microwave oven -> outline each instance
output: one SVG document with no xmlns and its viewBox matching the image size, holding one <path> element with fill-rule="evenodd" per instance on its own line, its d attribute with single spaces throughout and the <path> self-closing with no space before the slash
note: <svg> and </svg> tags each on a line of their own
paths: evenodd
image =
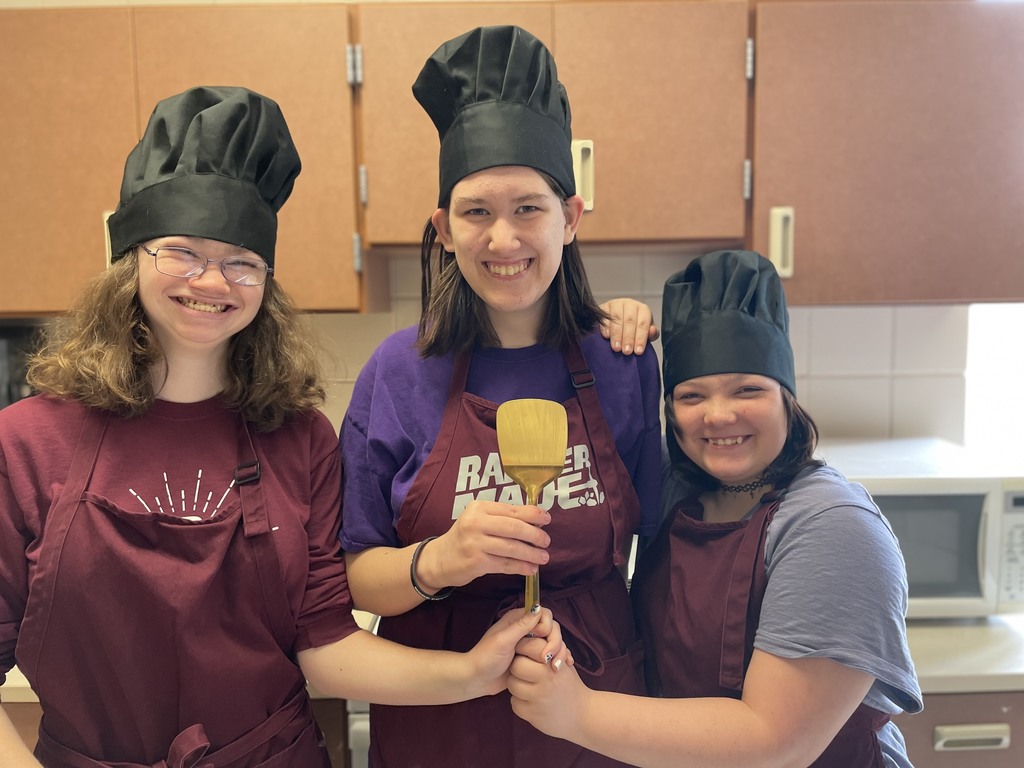
<svg viewBox="0 0 1024 768">
<path fill-rule="evenodd" d="M 936 439 L 897 439 L 893 440 L 821 442 L 816 455 L 851 480 L 861 483 L 869 491 L 895 532 L 906 564 L 909 588 L 908 619 L 938 619 L 976 617 L 1024 611 L 1024 470 L 1002 467 L 956 444 Z"/>
</svg>

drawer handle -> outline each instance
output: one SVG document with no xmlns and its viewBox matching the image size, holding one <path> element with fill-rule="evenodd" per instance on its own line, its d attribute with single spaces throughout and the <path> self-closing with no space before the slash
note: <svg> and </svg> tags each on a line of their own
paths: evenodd
<svg viewBox="0 0 1024 768">
<path fill-rule="evenodd" d="M 989 724 L 970 724 L 942 725 L 934 727 L 934 751 L 955 751 L 1009 749 L 1011 730 L 1009 723 L 991 723 Z"/>
</svg>

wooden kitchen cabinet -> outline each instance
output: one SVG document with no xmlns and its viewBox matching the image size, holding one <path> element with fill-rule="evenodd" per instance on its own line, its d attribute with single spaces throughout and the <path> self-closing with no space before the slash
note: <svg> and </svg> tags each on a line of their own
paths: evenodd
<svg viewBox="0 0 1024 768">
<path fill-rule="evenodd" d="M 395 5 L 389 3 L 360 5 L 357 9 L 357 39 L 362 51 L 363 79 L 358 91 L 360 123 L 358 152 L 365 170 L 367 199 L 363 213 L 363 230 L 367 245 L 392 244 L 420 244 L 425 223 L 437 207 L 439 180 L 439 137 L 432 121 L 412 95 L 412 86 L 426 59 L 444 42 L 477 26 L 515 24 L 529 30 L 553 49 L 552 9 L 548 3 L 501 4 L 481 3 L 419 3 Z"/>
<path fill-rule="evenodd" d="M 363 228 L 368 244 L 419 244 L 426 220 L 437 206 L 439 138 L 429 118 L 411 95 L 411 86 L 425 60 L 441 43 L 476 26 L 513 23 L 528 29 L 552 49 L 571 102 L 574 138 L 594 141 L 594 209 L 586 212 L 580 238 L 587 241 L 646 241 L 692 239 L 742 240 L 744 229 L 743 167 L 746 145 L 747 82 L 744 69 L 748 20 L 746 0 L 710 2 L 622 2 L 498 4 L 368 4 L 359 6 L 357 38 L 362 48 L 364 77 L 359 96 L 360 156 L 366 168 L 367 194 Z"/>
<path fill-rule="evenodd" d="M 573 137 L 593 141 L 594 178 L 593 209 L 585 213 L 580 232 L 581 241 L 742 240 L 745 231 L 744 164 L 746 153 L 748 84 L 745 72 L 748 13 L 747 0 L 707 2 L 612 2 L 560 3 L 555 4 L 555 50 L 560 76 L 568 91 L 573 114 Z"/>
<path fill-rule="evenodd" d="M 157 101 L 195 85 L 233 85 L 249 87 L 280 103 L 303 164 L 293 194 L 280 213 L 275 276 L 302 310 L 356 310 L 360 308 L 360 281 L 357 273 L 355 176 L 353 155 L 352 92 L 347 80 L 346 46 L 350 38 L 348 9 L 341 5 L 135 7 L 140 118 L 143 127 Z"/>
<path fill-rule="evenodd" d="M 770 219 L 772 208 L 793 207 L 793 276 L 785 282 L 790 304 L 1003 301 L 1024 300 L 1024 154 L 1024 92 L 1019 83 L 1024 66 L 1024 4 L 892 1 L 888 2 L 758 2 L 755 12 L 756 64 L 753 125 L 753 207 L 749 246 L 767 255 L 771 252 Z"/>
<path fill-rule="evenodd" d="M 0 265 L 0 316 L 29 316 L 61 312 L 106 265 L 105 213 L 116 207 L 125 158 L 137 139 L 136 108 L 134 99 L 130 9 L 122 8 L 98 9 L 0 9 L 0 83 L 0 188 L 4 192 L 0 211 Z"/>
<path fill-rule="evenodd" d="M 972 768 L 1019 768 L 1024 762 L 1024 747 L 1021 742 L 1024 731 L 1024 691 L 1005 692 L 925 694 L 925 711 L 914 715 L 899 715 L 893 719 L 904 735 L 911 763 L 922 768 L 961 768 L 968 765 Z M 1008 726 L 1011 740 L 1006 748 L 987 748 L 993 746 L 985 738 L 973 744 L 960 740 L 956 742 L 961 748 L 948 751 L 937 751 L 935 747 L 936 727 L 968 727 L 975 724 Z"/>
</svg>

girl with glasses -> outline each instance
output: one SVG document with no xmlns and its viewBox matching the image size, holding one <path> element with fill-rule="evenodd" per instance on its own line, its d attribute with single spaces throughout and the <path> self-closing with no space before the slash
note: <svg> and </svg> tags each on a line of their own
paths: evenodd
<svg viewBox="0 0 1024 768">
<path fill-rule="evenodd" d="M 18 665 L 38 697 L 43 713 L 34 759 L 0 713 L 0 749 L 4 766 L 222 768 L 328 768 L 328 755 L 311 711 L 307 680 L 328 696 L 403 704 L 445 704 L 501 691 L 516 643 L 528 632 L 542 637 L 555 662 L 569 659 L 549 611 L 507 613 L 462 654 L 405 648 L 357 628 L 337 536 L 341 503 L 341 469 L 334 428 L 318 409 L 325 397 L 316 351 L 288 297 L 273 278 L 278 212 L 290 194 L 301 164 L 277 103 L 245 89 L 203 87 L 161 101 L 126 164 L 120 205 L 109 221 L 114 263 L 89 287 L 72 311 L 54 323 L 29 366 L 28 381 L 40 394 L 0 410 L 0 674 Z"/>
</svg>

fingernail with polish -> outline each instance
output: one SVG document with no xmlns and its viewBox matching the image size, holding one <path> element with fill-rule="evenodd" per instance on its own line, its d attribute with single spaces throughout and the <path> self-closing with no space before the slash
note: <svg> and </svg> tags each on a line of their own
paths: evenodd
<svg viewBox="0 0 1024 768">
<path fill-rule="evenodd" d="M 562 665 L 562 661 L 561 659 L 557 659 L 552 665 L 556 671 L 560 670 L 560 669 Z"/>
<path fill-rule="evenodd" d="M 545 663 L 550 663 L 553 657 L 553 653 L 547 653 L 545 657 Z"/>
</svg>

